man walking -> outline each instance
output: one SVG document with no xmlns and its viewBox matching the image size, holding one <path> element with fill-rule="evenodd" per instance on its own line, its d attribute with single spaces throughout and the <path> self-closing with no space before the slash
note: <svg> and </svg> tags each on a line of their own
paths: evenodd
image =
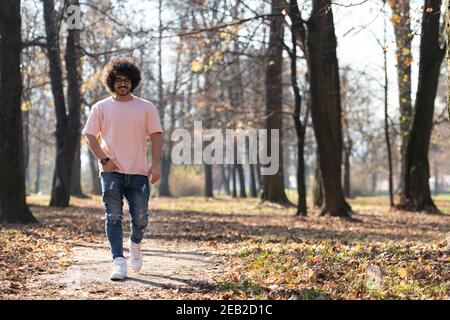
<svg viewBox="0 0 450 320">
<path fill-rule="evenodd" d="M 105 231 L 110 245 L 113 261 L 113 269 L 111 275 L 111 280 L 124 280 L 127 275 L 127 263 L 123 253 L 122 217 L 123 197 L 127 198 L 131 219 L 131 235 L 129 241 L 130 262 L 132 270 L 139 272 L 142 267 L 141 243 L 148 221 L 148 205 L 150 190 L 149 177 L 153 185 L 160 177 L 160 162 L 162 147 L 162 130 L 158 109 L 150 102 L 131 94 L 141 81 L 140 70 L 130 58 L 124 57 L 112 58 L 106 69 L 104 80 L 105 84 L 112 93 L 110 97 L 97 102 L 91 109 L 87 122 L 82 132 L 90 149 L 98 160 L 102 189 L 102 196 L 105 209 Z M 146 142 L 149 135 L 152 146 L 152 162 L 149 168 L 147 164 Z M 97 140 L 100 135 L 102 139 L 102 144 Z"/>
</svg>

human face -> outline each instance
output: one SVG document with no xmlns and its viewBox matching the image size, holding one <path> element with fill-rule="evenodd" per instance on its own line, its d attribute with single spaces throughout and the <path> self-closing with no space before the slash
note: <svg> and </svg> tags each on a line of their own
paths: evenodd
<svg viewBox="0 0 450 320">
<path fill-rule="evenodd" d="M 115 79 L 114 84 L 115 93 L 118 95 L 123 97 L 129 95 L 131 92 L 131 84 L 132 86 L 131 80 L 126 76 L 118 74 Z"/>
</svg>

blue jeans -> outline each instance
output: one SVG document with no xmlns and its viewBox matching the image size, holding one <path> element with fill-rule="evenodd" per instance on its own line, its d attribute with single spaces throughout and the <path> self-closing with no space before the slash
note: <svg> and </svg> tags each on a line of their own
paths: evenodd
<svg viewBox="0 0 450 320">
<path fill-rule="evenodd" d="M 123 197 L 127 198 L 131 219 L 131 236 L 130 238 L 133 243 L 139 243 L 143 240 L 144 233 L 148 223 L 148 204 L 150 192 L 149 176 L 130 174 L 124 174 L 116 172 L 101 172 L 102 194 L 103 201 L 105 208 L 105 230 L 110 246 L 113 259 L 119 257 L 123 257 L 123 234 L 122 230 L 123 206 Z"/>
</svg>

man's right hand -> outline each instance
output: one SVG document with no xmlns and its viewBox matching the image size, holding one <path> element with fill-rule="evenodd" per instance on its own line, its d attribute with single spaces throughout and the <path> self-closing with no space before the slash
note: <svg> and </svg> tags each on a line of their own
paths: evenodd
<svg viewBox="0 0 450 320">
<path fill-rule="evenodd" d="M 117 169 L 119 168 L 114 164 L 112 160 L 109 160 L 106 164 L 102 164 L 102 168 L 104 172 L 112 172 Z"/>
</svg>

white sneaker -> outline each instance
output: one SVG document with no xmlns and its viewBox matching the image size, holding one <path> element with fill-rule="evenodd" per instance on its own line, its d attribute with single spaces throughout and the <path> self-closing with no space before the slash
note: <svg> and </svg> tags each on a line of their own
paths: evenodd
<svg viewBox="0 0 450 320">
<path fill-rule="evenodd" d="M 126 278 L 127 276 L 127 264 L 125 258 L 121 257 L 117 257 L 119 258 L 115 258 L 113 264 L 114 262 L 113 270 L 110 277 L 111 280 L 122 280 Z"/>
<path fill-rule="evenodd" d="M 129 240 L 130 262 L 132 270 L 136 272 L 138 272 L 141 270 L 142 266 L 143 259 L 141 249 L 141 244 L 136 244 L 131 241 L 131 239 L 129 239 Z"/>
</svg>

